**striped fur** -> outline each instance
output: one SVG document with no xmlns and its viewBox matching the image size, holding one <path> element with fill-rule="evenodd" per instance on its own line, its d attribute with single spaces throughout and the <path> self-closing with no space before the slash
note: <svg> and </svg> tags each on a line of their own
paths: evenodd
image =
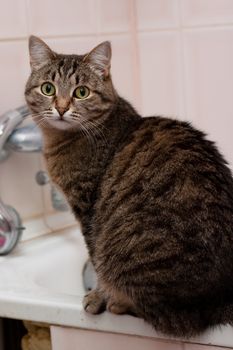
<svg viewBox="0 0 233 350">
<path fill-rule="evenodd" d="M 94 313 L 102 312 L 105 308 L 116 313 L 130 312 L 142 317 L 159 331 L 177 336 L 193 336 L 212 326 L 220 324 L 233 323 L 233 183 L 232 176 L 226 162 L 213 143 L 207 140 L 204 134 L 187 123 L 160 117 L 141 118 L 129 103 L 117 95 L 113 87 L 110 76 L 104 77 L 99 75 L 82 59 L 86 56 L 64 55 L 56 55 L 56 59 L 37 70 L 33 70 L 26 87 L 26 99 L 33 113 L 42 113 L 52 105 L 37 93 L 35 88 L 41 81 L 51 79 L 59 84 L 66 96 L 72 84 L 89 83 L 94 95 L 81 106 L 73 105 L 80 114 L 80 108 L 86 119 L 91 122 L 98 121 L 96 129 L 87 124 L 87 134 L 82 132 L 81 125 L 78 129 L 59 130 L 40 123 L 44 138 L 44 154 L 51 178 L 65 194 L 77 219 L 81 222 L 83 232 L 90 255 L 98 276 L 98 288 L 84 298 L 84 305 L 87 311 Z"/>
</svg>

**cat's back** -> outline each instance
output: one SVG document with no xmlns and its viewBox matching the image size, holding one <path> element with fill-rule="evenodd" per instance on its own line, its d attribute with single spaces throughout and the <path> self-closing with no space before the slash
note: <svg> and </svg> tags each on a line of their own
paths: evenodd
<svg viewBox="0 0 233 350">
<path fill-rule="evenodd" d="M 159 117 L 149 117 L 142 119 L 137 129 L 130 134 L 109 165 L 102 182 L 100 200 L 106 204 L 113 199 L 115 203 L 126 204 L 128 200 L 132 200 L 141 196 L 146 195 L 148 200 L 152 196 L 153 200 L 158 200 L 159 197 L 171 199 L 172 194 L 181 193 L 186 191 L 188 196 L 192 196 L 192 191 L 195 191 L 199 198 L 204 191 L 210 195 L 224 196 L 224 192 L 229 201 L 233 201 L 233 182 L 231 173 L 225 160 L 216 148 L 215 144 L 207 139 L 204 133 L 196 129 L 189 123 L 167 118 Z"/>
<path fill-rule="evenodd" d="M 103 179 L 99 196 L 96 206 L 96 226 L 98 230 L 105 233 L 114 232 L 118 235 L 120 231 L 134 234 L 134 232 L 143 232 L 147 235 L 153 235 L 156 230 L 170 237 L 180 231 L 180 236 L 191 237 L 195 234 L 196 240 L 207 235 L 211 235 L 216 239 L 219 230 L 225 230 L 227 238 L 224 244 L 229 245 L 228 237 L 233 242 L 233 182 L 231 173 L 224 159 L 215 146 L 213 142 L 207 140 L 205 134 L 195 129 L 188 123 L 161 117 L 149 117 L 143 119 L 136 130 L 132 133 L 118 151 L 107 169 Z"/>
</svg>

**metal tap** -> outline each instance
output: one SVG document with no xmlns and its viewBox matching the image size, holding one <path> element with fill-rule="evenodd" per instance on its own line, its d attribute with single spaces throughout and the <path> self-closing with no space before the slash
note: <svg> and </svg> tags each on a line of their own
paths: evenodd
<svg viewBox="0 0 233 350">
<path fill-rule="evenodd" d="M 0 162 L 1 162 L 7 159 L 12 151 L 25 152 L 40 152 L 42 149 L 42 137 L 41 132 L 34 122 L 32 120 L 29 125 L 21 126 L 20 125 L 30 113 L 26 105 L 9 111 L 0 117 Z M 15 209 L 5 204 L 0 197 L 0 256 L 9 253 L 15 246 L 19 240 L 22 234 L 22 228 L 20 216 Z M 57 210 L 65 211 L 66 210 L 70 210 L 64 198 L 52 184 L 51 186 L 51 196 L 53 207 Z M 38 174 L 37 176 L 37 183 L 38 181 Z"/>
<path fill-rule="evenodd" d="M 11 207 L 6 205 L 0 200 L 0 255 L 5 255 L 7 254 L 14 249 L 22 234 L 23 226 L 22 228 L 21 220 L 19 215 L 15 209 Z"/>
<path fill-rule="evenodd" d="M 42 139 L 40 130 L 39 130 L 36 125 L 32 120 L 29 125 L 21 127 L 17 127 L 24 121 L 25 117 L 30 116 L 30 112 L 26 106 L 22 106 L 14 110 L 9 111 L 0 117 L 0 161 L 4 160 L 8 157 L 11 150 L 22 152 L 38 152 L 42 150 Z"/>
</svg>

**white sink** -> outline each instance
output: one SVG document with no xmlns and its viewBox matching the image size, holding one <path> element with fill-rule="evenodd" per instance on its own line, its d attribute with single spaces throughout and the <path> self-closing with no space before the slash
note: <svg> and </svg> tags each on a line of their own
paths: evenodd
<svg viewBox="0 0 233 350">
<path fill-rule="evenodd" d="M 79 227 L 77 226 L 53 234 L 49 234 L 33 240 L 20 243 L 14 253 L 0 259 L 0 316 L 12 317 L 21 319 L 38 320 L 56 323 L 51 311 L 51 321 L 46 313 L 57 308 L 57 314 L 60 303 L 74 306 L 76 310 L 81 308 L 81 301 L 85 292 L 82 281 L 82 269 L 88 257 L 87 251 Z M 32 311 L 40 305 L 43 307 L 40 313 L 43 317 Z"/>
<path fill-rule="evenodd" d="M 160 338 L 166 339 L 166 337 L 155 332 L 150 325 L 147 324 L 141 319 L 126 315 L 118 316 L 105 312 L 100 315 L 90 315 L 85 312 L 82 307 L 82 298 L 85 293 L 82 278 L 82 273 L 83 267 L 88 257 L 87 251 L 79 227 L 77 226 L 56 233 L 47 235 L 33 240 L 20 243 L 14 253 L 0 259 L 0 317 L 7 317 L 19 319 L 44 322 L 55 325 L 59 325 L 103 331 Z M 200 337 L 189 340 L 196 343 L 209 344 L 224 346 L 233 346 L 233 330 L 231 326 L 227 326 L 206 332 Z"/>
</svg>

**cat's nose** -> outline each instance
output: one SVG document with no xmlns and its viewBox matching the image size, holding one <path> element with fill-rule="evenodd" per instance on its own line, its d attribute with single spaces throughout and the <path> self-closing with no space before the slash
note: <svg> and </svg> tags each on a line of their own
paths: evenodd
<svg viewBox="0 0 233 350">
<path fill-rule="evenodd" d="M 55 107 L 61 117 L 65 114 L 66 111 L 68 111 L 70 104 L 70 103 L 69 99 L 62 96 L 58 96 L 56 100 L 55 101 Z"/>
<path fill-rule="evenodd" d="M 63 116 L 65 113 L 69 108 L 70 107 L 66 107 L 56 106 L 56 110 L 57 110 L 60 116 Z"/>
</svg>

